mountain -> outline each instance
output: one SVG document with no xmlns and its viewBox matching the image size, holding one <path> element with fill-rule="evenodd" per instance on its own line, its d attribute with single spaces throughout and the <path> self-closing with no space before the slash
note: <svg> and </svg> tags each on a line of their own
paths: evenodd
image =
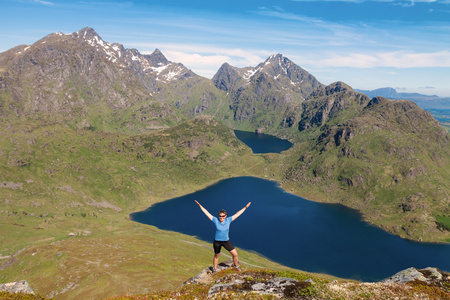
<svg viewBox="0 0 450 300">
<path fill-rule="evenodd" d="M 448 133 L 430 113 L 422 109 L 412 101 L 404 100 L 391 100 L 381 97 L 370 98 L 352 90 L 349 86 L 338 82 L 315 92 L 303 104 L 302 119 L 298 127 L 303 138 L 286 155 L 283 171 L 285 184 L 309 198 L 329 202 L 340 203 L 358 210 L 363 213 L 365 219 L 397 235 L 417 240 L 434 240 L 444 238 L 449 233 L 445 231 L 450 214 L 448 203 L 450 187 L 450 139 Z"/>
<path fill-rule="evenodd" d="M 218 97 L 212 94 L 208 80 L 195 74 L 181 64 L 168 61 L 160 51 L 156 50 L 150 55 L 142 55 L 135 49 L 125 49 L 121 44 L 104 42 L 92 28 L 86 28 L 71 34 L 54 33 L 47 36 L 30 46 L 19 46 L 0 54 L 0 118 L 41 118 L 45 116 L 56 121 L 63 121 L 77 128 L 92 128 L 96 130 L 135 132 L 141 132 L 154 128 L 163 128 L 171 126 L 185 119 L 179 110 L 185 106 L 184 102 L 209 101 L 209 107 Z M 187 114 L 186 109 L 191 109 L 190 116 L 201 108 L 189 107 L 182 111 Z"/>
<path fill-rule="evenodd" d="M 255 67 L 236 68 L 225 62 L 212 79 L 217 88 L 225 91 L 230 95 L 234 121 L 240 124 L 248 124 L 266 132 L 279 133 L 282 128 L 294 128 L 299 121 L 302 102 L 315 90 L 323 86 L 316 78 L 280 54 L 270 56 L 266 61 Z"/>
</svg>

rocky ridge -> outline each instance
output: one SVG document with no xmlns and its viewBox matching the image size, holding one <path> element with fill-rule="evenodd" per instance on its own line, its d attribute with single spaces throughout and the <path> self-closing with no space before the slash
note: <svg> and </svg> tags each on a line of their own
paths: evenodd
<svg viewBox="0 0 450 300">
<path fill-rule="evenodd" d="M 231 260 L 219 264 L 217 273 L 213 274 L 209 268 L 204 269 L 197 275 L 184 282 L 183 285 L 205 285 L 209 287 L 207 293 L 207 299 L 261 299 L 258 297 L 271 296 L 275 298 L 290 299 L 354 299 L 370 293 L 372 299 L 433 299 L 437 296 L 441 299 L 450 299 L 450 275 L 436 268 L 417 269 L 411 268 L 401 271 L 386 279 L 379 282 L 355 282 L 343 280 L 325 280 L 312 276 L 306 279 L 297 279 L 280 276 L 273 272 L 250 270 L 242 266 L 242 270 L 233 269 Z"/>
<path fill-rule="evenodd" d="M 209 114 L 234 127 L 267 129 L 273 133 L 287 129 L 295 130 L 301 110 L 300 103 L 305 100 L 312 91 L 323 86 L 316 78 L 280 54 L 270 56 L 266 61 L 255 67 L 237 68 L 225 63 L 219 70 L 212 81 L 197 75 L 180 63 L 170 62 L 157 48 L 151 55 L 145 55 L 134 49 L 125 49 L 122 44 L 105 42 L 93 29 L 87 27 L 71 34 L 56 33 L 48 35 L 32 45 L 16 47 L 0 54 L 0 116 L 10 118 L 48 115 L 59 121 L 63 120 L 73 126 L 98 130 L 126 128 L 132 132 L 142 132 L 146 130 L 164 127 L 182 121 L 182 115 L 190 117 L 200 114 Z M 128 118 L 124 124 L 117 125 L 125 114 Z"/>
</svg>

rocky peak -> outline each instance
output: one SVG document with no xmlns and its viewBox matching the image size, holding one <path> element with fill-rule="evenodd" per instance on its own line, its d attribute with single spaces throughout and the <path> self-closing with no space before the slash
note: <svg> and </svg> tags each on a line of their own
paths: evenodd
<svg viewBox="0 0 450 300">
<path fill-rule="evenodd" d="M 300 67 L 294 63 L 289 59 L 280 54 L 274 54 L 269 57 L 265 62 L 258 65 L 256 73 L 258 72 L 262 72 L 273 78 L 275 80 L 285 85 L 291 86 L 294 88 L 299 88 L 303 90 L 305 87 L 310 85 L 312 88 L 307 90 L 310 94 L 314 89 L 321 87 L 320 82 L 316 78 Z M 309 96 L 306 92 L 304 96 Z"/>
<path fill-rule="evenodd" d="M 239 70 L 238 68 L 232 66 L 227 63 L 224 63 L 219 69 L 212 79 L 212 82 L 213 80 L 215 86 L 220 89 L 228 92 L 234 89 L 234 88 L 239 81 L 242 80 L 243 76 Z"/>
<path fill-rule="evenodd" d="M 278 116 L 278 120 L 265 121 L 257 125 L 260 128 L 266 128 L 274 124 L 294 124 L 298 115 L 297 112 L 300 104 L 315 90 L 323 86 L 316 78 L 295 64 L 287 58 L 280 54 L 274 54 L 269 57 L 263 62 L 254 67 L 237 68 L 224 63 L 214 77 L 213 81 L 216 87 L 229 93 L 232 103 L 230 107 L 234 113 L 234 118 L 236 121 L 253 120 L 257 111 L 273 111 Z"/>
<path fill-rule="evenodd" d="M 337 94 L 343 92 L 353 92 L 355 93 L 351 87 L 343 82 L 339 81 L 338 81 L 327 86 L 322 89 L 317 90 L 311 94 L 311 97 L 318 97 L 329 96 L 335 94 Z"/>
<path fill-rule="evenodd" d="M 289 68 L 294 67 L 292 66 L 296 65 L 287 58 L 280 54 L 275 54 L 266 59 L 266 61 L 258 66 L 260 70 L 269 75 L 288 75 L 288 72 Z"/>
<path fill-rule="evenodd" d="M 110 43 L 103 41 L 99 35 L 91 28 L 87 27 L 72 34 L 73 37 L 80 39 L 86 42 L 97 50 L 97 52 L 104 53 L 105 57 L 110 61 L 117 64 L 120 68 L 130 68 L 137 72 L 141 72 L 147 76 L 155 77 L 156 81 L 168 82 L 189 77 L 194 76 L 193 72 L 188 69 L 181 64 L 173 63 L 168 60 L 158 48 L 151 55 L 144 55 L 135 49 L 125 49 L 122 44 L 114 43 Z"/>
<path fill-rule="evenodd" d="M 271 81 L 278 84 L 286 89 L 296 93 L 300 93 L 302 98 L 306 98 L 313 91 L 323 86 L 316 78 L 303 69 L 298 66 L 289 59 L 281 54 L 274 54 L 267 58 L 266 60 L 255 67 L 238 68 L 230 66 L 228 63 L 223 64 L 212 80 L 219 89 L 228 91 L 237 89 L 253 83 L 259 83 L 262 77 L 270 78 Z"/>
<path fill-rule="evenodd" d="M 327 90 L 329 94 L 334 94 L 332 93 L 340 92 L 348 90 L 353 91 L 353 89 L 348 85 L 343 82 L 339 81 L 334 83 L 326 87 L 326 91 Z"/>
<path fill-rule="evenodd" d="M 368 107 L 382 103 L 384 103 L 388 102 L 388 99 L 385 98 L 380 96 L 379 96 L 372 98 L 372 100 L 368 103 L 367 107 Z"/>
<path fill-rule="evenodd" d="M 95 30 L 91 28 L 87 27 L 73 33 L 72 34 L 73 37 L 85 40 L 86 41 L 98 40 L 102 40 Z M 62 33 L 57 33 L 60 34 Z"/>
<path fill-rule="evenodd" d="M 152 54 L 148 55 L 149 60 L 151 61 L 154 66 L 162 65 L 166 65 L 170 63 L 167 59 L 159 49 L 155 49 L 155 50 Z"/>
</svg>

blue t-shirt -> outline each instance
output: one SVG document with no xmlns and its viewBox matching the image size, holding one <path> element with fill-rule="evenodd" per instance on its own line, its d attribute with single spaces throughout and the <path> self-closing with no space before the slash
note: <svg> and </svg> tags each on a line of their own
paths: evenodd
<svg viewBox="0 0 450 300">
<path fill-rule="evenodd" d="M 229 230 L 230 224 L 232 221 L 232 217 L 227 217 L 222 224 L 218 218 L 213 216 L 212 222 L 215 224 L 216 229 L 215 236 L 215 240 L 218 241 L 228 241 L 229 239 Z"/>
</svg>

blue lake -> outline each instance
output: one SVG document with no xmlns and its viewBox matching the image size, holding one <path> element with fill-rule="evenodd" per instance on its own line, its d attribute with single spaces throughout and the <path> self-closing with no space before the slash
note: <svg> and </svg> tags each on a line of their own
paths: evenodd
<svg viewBox="0 0 450 300">
<path fill-rule="evenodd" d="M 252 149 L 253 153 L 257 154 L 266 153 L 280 153 L 292 147 L 293 144 L 287 140 L 277 138 L 271 135 L 260 133 L 244 131 L 235 130 L 235 136 L 239 139 Z"/>
<path fill-rule="evenodd" d="M 363 222 L 359 213 L 340 205 L 315 203 L 286 192 L 275 182 L 253 177 L 238 177 L 224 180 L 203 190 L 156 204 L 145 211 L 132 214 L 131 219 L 137 222 L 156 226 L 161 229 L 180 232 L 212 243 L 214 235 L 214 226 L 193 201 L 197 200 L 209 211 L 215 215 L 224 207 L 230 216 L 245 206 L 248 202 L 253 202 L 248 210 L 231 224 L 230 239 L 236 247 L 255 252 L 271 260 L 290 267 L 307 271 L 326 273 L 341 277 L 369 281 L 376 281 L 389 277 L 397 272 L 410 267 L 422 268 L 429 267 L 437 267 L 445 271 L 450 271 L 450 244 L 419 243 L 401 239 Z"/>
</svg>

